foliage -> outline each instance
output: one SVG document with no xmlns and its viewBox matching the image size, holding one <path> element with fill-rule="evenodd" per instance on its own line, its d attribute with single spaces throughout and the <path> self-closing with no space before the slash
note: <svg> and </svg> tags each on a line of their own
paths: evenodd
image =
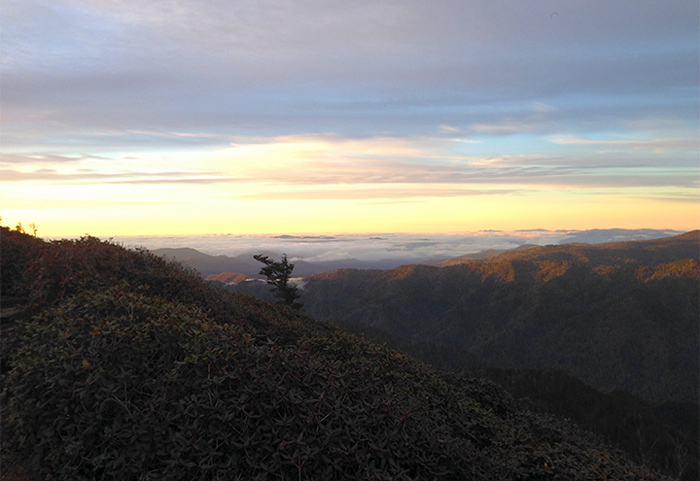
<svg viewBox="0 0 700 481">
<path fill-rule="evenodd" d="M 281 302 L 295 309 L 300 309 L 303 305 L 296 301 L 300 296 L 296 285 L 290 285 L 289 282 L 294 267 L 294 263 L 289 263 L 285 253 L 280 261 L 271 260 L 268 256 L 261 255 L 254 255 L 254 259 L 266 265 L 261 269 L 259 273 L 267 278 L 267 283 L 273 286 L 272 290 Z"/>
<path fill-rule="evenodd" d="M 0 287 L 3 297 L 14 296 L 23 298 L 29 296 L 29 284 L 30 280 L 28 270 L 31 263 L 39 254 L 45 243 L 41 239 L 27 235 L 17 230 L 12 230 L 0 225 L 0 260 L 4 260 L 0 272 L 1 283 Z"/>
<path fill-rule="evenodd" d="M 21 461 L 31 479 L 207 480 L 224 479 L 398 479 L 627 479 L 658 480 L 663 478 L 635 464 L 565 421 L 520 409 L 509 395 L 490 382 L 442 374 L 405 356 L 319 322 L 284 306 L 275 306 L 213 288 L 179 266 L 91 238 L 45 244 L 30 267 L 43 275 L 28 286 L 36 316 L 8 329 L 2 340 L 6 368 L 2 380 L 3 455 Z M 63 262 L 58 253 L 69 255 L 72 262 Z"/>
<path fill-rule="evenodd" d="M 479 359 L 459 349 L 416 341 L 408 341 L 372 327 L 347 321 L 333 321 L 345 330 L 356 333 L 381 344 L 405 353 L 436 368 L 451 372 L 459 371 L 464 383 L 482 382 L 486 378 L 503 387 L 518 400 L 506 401 L 509 406 L 522 405 L 537 412 L 553 414 L 568 419 L 585 429 L 601 436 L 608 443 L 624 451 L 635 461 L 685 481 L 698 480 L 698 407 L 697 403 L 668 401 L 660 404 L 650 404 L 636 397 L 621 391 L 603 393 L 592 388 L 570 375 L 558 370 L 506 369 L 479 367 Z M 472 393 L 471 397 L 483 402 L 483 389 Z"/>
<path fill-rule="evenodd" d="M 668 402 L 655 406 L 622 391 L 606 393 L 598 392 L 564 372 L 552 370 L 473 368 L 462 373 L 469 377 L 487 378 L 496 382 L 518 398 L 527 398 L 528 403 L 533 409 L 570 419 L 583 428 L 600 434 L 611 444 L 625 451 L 636 461 L 683 480 L 698 480 L 698 404 Z M 672 419 L 673 411 L 680 411 L 679 422 L 674 424 Z"/>
<path fill-rule="evenodd" d="M 467 361 L 501 367 L 555 368 L 569 372 L 600 390 L 623 389 L 651 401 L 675 400 L 697 402 L 699 385 L 698 313 L 700 309 L 700 277 L 697 258 L 700 251 L 697 233 L 669 239 L 591 246 L 560 246 L 538 247 L 443 267 L 406 266 L 386 271 L 345 269 L 308 278 L 304 288 L 305 308 L 314 316 L 377 329 L 408 342 L 428 343 L 452 351 L 462 352 Z"/>
</svg>

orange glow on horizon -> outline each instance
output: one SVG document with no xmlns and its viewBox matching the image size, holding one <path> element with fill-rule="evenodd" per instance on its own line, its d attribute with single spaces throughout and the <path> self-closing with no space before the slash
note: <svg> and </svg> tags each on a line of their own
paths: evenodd
<svg viewBox="0 0 700 481">
<path fill-rule="evenodd" d="M 557 169 L 528 156 L 489 158 L 451 152 L 452 142 L 430 137 L 351 139 L 331 135 L 293 136 L 262 140 L 206 152 L 136 153 L 117 159 L 93 159 L 47 168 L 10 171 L 14 177 L 4 179 L 0 197 L 4 225 L 36 223 L 40 236 L 54 237 L 142 235 L 261 234 L 320 234 L 386 232 L 407 233 L 456 233 L 482 230 L 557 229 L 642 228 L 692 230 L 700 226 L 700 205 L 695 187 L 681 186 L 662 187 L 625 185 L 596 186 L 611 183 L 603 171 L 591 170 L 580 176 L 563 177 Z M 521 175 L 533 168 L 538 175 Z"/>
<path fill-rule="evenodd" d="M 487 195 L 468 197 L 349 200 L 261 201 L 219 203 L 210 200 L 195 203 L 130 205 L 72 204 L 68 207 L 48 208 L 7 209 L 2 214 L 2 224 L 11 227 L 21 221 L 25 227 L 30 223 L 36 223 L 41 237 L 74 237 L 86 234 L 102 237 L 134 235 L 273 234 L 354 234 L 378 232 L 447 234 L 485 230 L 514 230 L 540 228 L 549 230 L 568 229 L 577 230 L 615 228 L 637 229 L 642 228 L 669 229 L 688 231 L 700 228 L 700 208 L 693 202 L 671 202 L 662 200 L 604 197 L 574 199 L 548 193 L 544 195 Z"/>
</svg>

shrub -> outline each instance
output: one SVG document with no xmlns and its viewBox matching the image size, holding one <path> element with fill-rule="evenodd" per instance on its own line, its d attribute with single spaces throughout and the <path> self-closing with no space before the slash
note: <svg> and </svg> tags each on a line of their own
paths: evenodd
<svg viewBox="0 0 700 481">
<path fill-rule="evenodd" d="M 9 296 L 26 297 L 29 293 L 30 276 L 28 271 L 32 261 L 38 257 L 45 244 L 42 240 L 0 225 L 0 276 L 1 280 L 0 291 L 3 297 Z"/>
</svg>

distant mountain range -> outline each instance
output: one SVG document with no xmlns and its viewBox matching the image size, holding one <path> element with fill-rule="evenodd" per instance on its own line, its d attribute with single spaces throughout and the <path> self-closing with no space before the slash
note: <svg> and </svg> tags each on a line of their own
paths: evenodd
<svg viewBox="0 0 700 481">
<path fill-rule="evenodd" d="M 224 273 L 239 273 L 251 278 L 262 278 L 259 274 L 262 265 L 249 254 L 239 255 L 231 257 L 223 255 L 214 256 L 203 253 L 191 248 L 163 248 L 152 250 L 154 254 L 164 257 L 169 260 L 175 260 L 193 268 L 205 277 Z M 294 276 L 304 277 L 319 273 L 326 272 L 342 268 L 367 269 L 387 269 L 410 263 L 410 259 L 390 259 L 375 261 L 364 261 L 356 259 L 342 259 L 319 262 L 309 262 L 301 260 L 294 260 Z M 273 257 L 279 257 L 280 253 L 262 252 L 260 253 Z"/>
<path fill-rule="evenodd" d="M 303 278 L 305 309 L 314 316 L 377 328 L 399 338 L 460 348 L 465 356 L 496 367 L 554 367 L 568 371 L 600 390 L 621 388 L 650 400 L 698 400 L 698 261 L 700 251 L 699 230 L 669 238 L 596 244 L 572 243 L 549 246 L 523 246 L 511 251 L 492 250 L 439 261 L 429 265 L 411 264 L 382 270 L 383 263 L 360 261 L 356 259 L 315 263 L 296 261 L 294 275 Z M 210 256 L 189 248 L 157 250 L 153 253 L 187 264 L 211 280 L 234 285 L 248 278 L 259 278 L 260 263 L 249 256 Z M 573 240 L 649 236 L 659 235 L 660 231 L 614 230 L 580 232 Z M 265 283 L 239 284 L 238 291 L 273 300 Z"/>
<path fill-rule="evenodd" d="M 573 243 L 583 243 L 592 244 L 639 240 L 650 240 L 678 235 L 682 234 L 682 232 L 671 230 L 643 229 L 593 229 L 591 230 L 577 231 L 568 236 L 560 241 L 560 244 Z"/>
<path fill-rule="evenodd" d="M 471 254 L 468 254 L 454 258 L 438 261 L 427 261 L 422 264 L 442 267 L 463 263 L 472 260 L 485 259 L 509 252 L 513 252 L 537 246 L 530 244 L 525 244 L 514 249 L 490 249 Z"/>
<path fill-rule="evenodd" d="M 696 401 L 698 397 L 698 347 L 700 230 L 676 237 L 645 241 L 632 241 L 594 245 L 576 244 L 529 248 L 503 253 L 483 259 L 460 258 L 442 263 L 446 266 L 408 265 L 385 271 L 344 269 L 307 277 L 302 300 L 307 311 L 318 317 L 369 326 L 405 340 L 425 342 L 458 349 L 468 361 L 499 367 L 559 368 L 602 390 L 623 389 L 650 400 L 660 401 L 667 399 Z"/>
<path fill-rule="evenodd" d="M 699 230 L 671 238 L 598 244 L 568 244 L 549 246 L 523 246 L 510 252 L 493 250 L 441 261 L 435 265 L 406 265 L 387 270 L 343 269 L 315 274 L 304 279 L 302 301 L 310 314 L 342 323 L 347 327 L 376 329 L 409 342 L 422 342 L 456 349 L 463 365 L 483 364 L 499 367 L 559 368 L 573 374 L 599 390 L 624 389 L 649 400 L 661 401 L 667 399 L 697 401 L 698 392 L 698 327 L 699 309 L 698 259 L 700 255 Z M 275 300 L 264 283 L 244 283 L 230 289 L 270 300 Z M 223 282 L 239 282 L 242 277 L 230 275 L 209 278 Z M 618 230 L 606 233 L 617 237 Z"/>
<path fill-rule="evenodd" d="M 312 262 L 301 259 L 294 259 L 294 276 L 303 277 L 344 268 L 365 269 L 390 269 L 409 264 L 422 264 L 438 266 L 450 265 L 468 259 L 486 258 L 508 251 L 501 249 L 487 249 L 480 252 L 472 253 L 456 258 L 430 256 L 423 259 L 414 257 L 365 260 L 354 258 L 344 258 L 318 262 Z M 260 263 L 254 260 L 251 253 L 230 256 L 224 255 L 210 255 L 189 247 L 150 249 L 153 253 L 171 260 L 176 260 L 193 268 L 205 277 L 223 273 L 242 274 L 254 278 L 259 278 Z M 536 243 L 540 244 L 549 242 L 562 244 L 573 243 L 588 243 L 592 244 L 615 241 L 644 240 L 668 237 L 681 233 L 675 231 L 647 229 L 595 229 L 597 230 L 577 231 L 552 238 L 554 232 L 542 230 L 543 237 Z M 254 252 L 274 257 L 280 257 L 282 253 L 265 250 L 262 252 Z M 283 239 L 298 239 L 293 236 L 277 236 Z M 529 247 L 533 244 L 524 244 L 515 249 L 521 249 Z M 517 237 L 513 237 L 512 242 L 517 242 Z"/>
</svg>

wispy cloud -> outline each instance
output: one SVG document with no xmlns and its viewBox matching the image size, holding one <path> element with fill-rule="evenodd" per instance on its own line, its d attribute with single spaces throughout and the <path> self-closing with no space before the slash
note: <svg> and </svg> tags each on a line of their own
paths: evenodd
<svg viewBox="0 0 700 481">
<path fill-rule="evenodd" d="M 519 133 L 533 131 L 533 124 L 528 122 L 511 119 L 507 119 L 497 124 L 491 124 L 477 123 L 470 126 L 473 131 L 485 133 Z"/>
<path fill-rule="evenodd" d="M 481 189 L 483 190 L 449 187 L 451 188 L 419 187 L 415 188 L 399 187 L 371 188 L 353 188 L 349 189 L 335 189 L 331 190 L 317 189 L 305 191 L 301 190 L 277 192 L 263 192 L 238 196 L 235 198 L 243 200 L 276 200 L 281 196 L 286 200 L 348 200 L 381 199 L 404 200 L 412 198 L 441 197 L 464 197 L 511 194 L 521 191 L 514 189 Z"/>
<path fill-rule="evenodd" d="M 218 140 L 226 142 L 230 142 L 234 137 L 230 135 L 202 132 L 173 132 L 149 130 L 128 130 L 124 131 L 129 134 L 132 134 L 148 136 L 172 138 L 192 138 L 197 139 Z"/>
<path fill-rule="evenodd" d="M 406 197 L 402 185 L 426 186 L 423 196 L 473 195 L 482 190 L 473 190 L 473 186 L 488 184 L 506 186 L 509 193 L 513 186 L 580 186 L 611 185 L 628 186 L 665 185 L 687 186 L 692 183 L 695 164 L 680 163 L 660 166 L 656 155 L 659 148 L 688 149 L 690 142 L 685 139 L 664 139 L 653 141 L 598 141 L 574 138 L 554 138 L 553 144 L 593 147 L 591 151 L 565 155 L 520 154 L 480 155 L 483 144 L 467 143 L 463 155 L 454 149 L 454 139 L 439 136 L 352 138 L 327 134 L 317 135 L 284 136 L 273 138 L 236 136 L 227 138 L 236 142 L 203 154 L 199 152 L 155 155 L 147 152 L 114 158 L 91 156 L 67 157 L 39 153 L 7 156 L 5 164 L 12 167 L 0 172 L 4 181 L 12 182 L 50 182 L 56 184 L 94 184 L 105 183 L 138 184 L 176 184 L 209 185 L 234 183 L 267 186 L 305 186 L 303 190 L 289 193 L 301 198 L 356 198 L 368 195 Z M 611 155 L 600 155 L 600 145 L 616 146 L 620 149 L 650 151 L 650 157 Z M 263 199 L 270 195 L 262 190 L 259 194 L 246 192 L 247 199 Z M 366 190 L 351 194 L 344 191 L 345 186 L 362 186 Z M 176 164 L 181 170 L 169 169 Z M 319 186 L 318 191 L 307 186 Z"/>
<path fill-rule="evenodd" d="M 127 184 L 204 184 L 237 182 L 241 179 L 223 176 L 219 173 L 209 172 L 132 172 L 110 173 L 89 172 L 77 173 L 63 173 L 53 169 L 40 169 L 28 172 L 8 169 L 2 169 L 0 173 L 0 178 L 6 182 L 26 182 L 30 181 L 45 182 L 56 184 L 106 184 L 110 183 Z"/>
<path fill-rule="evenodd" d="M 565 145 L 570 144 L 600 146 L 613 148 L 618 147 L 645 150 L 660 154 L 666 153 L 673 150 L 693 150 L 699 148 L 699 140 L 688 138 L 665 138 L 645 140 L 626 140 L 622 139 L 608 140 L 577 138 L 565 137 L 552 139 L 552 142 Z"/>
<path fill-rule="evenodd" d="M 104 160 L 104 158 L 92 155 L 82 154 L 77 154 L 72 156 L 43 153 L 38 153 L 34 154 L 0 154 L 0 165 L 6 164 L 10 165 L 17 164 L 37 165 L 42 164 L 49 165 L 69 163 L 80 163 L 89 160 L 95 159 Z"/>
</svg>

